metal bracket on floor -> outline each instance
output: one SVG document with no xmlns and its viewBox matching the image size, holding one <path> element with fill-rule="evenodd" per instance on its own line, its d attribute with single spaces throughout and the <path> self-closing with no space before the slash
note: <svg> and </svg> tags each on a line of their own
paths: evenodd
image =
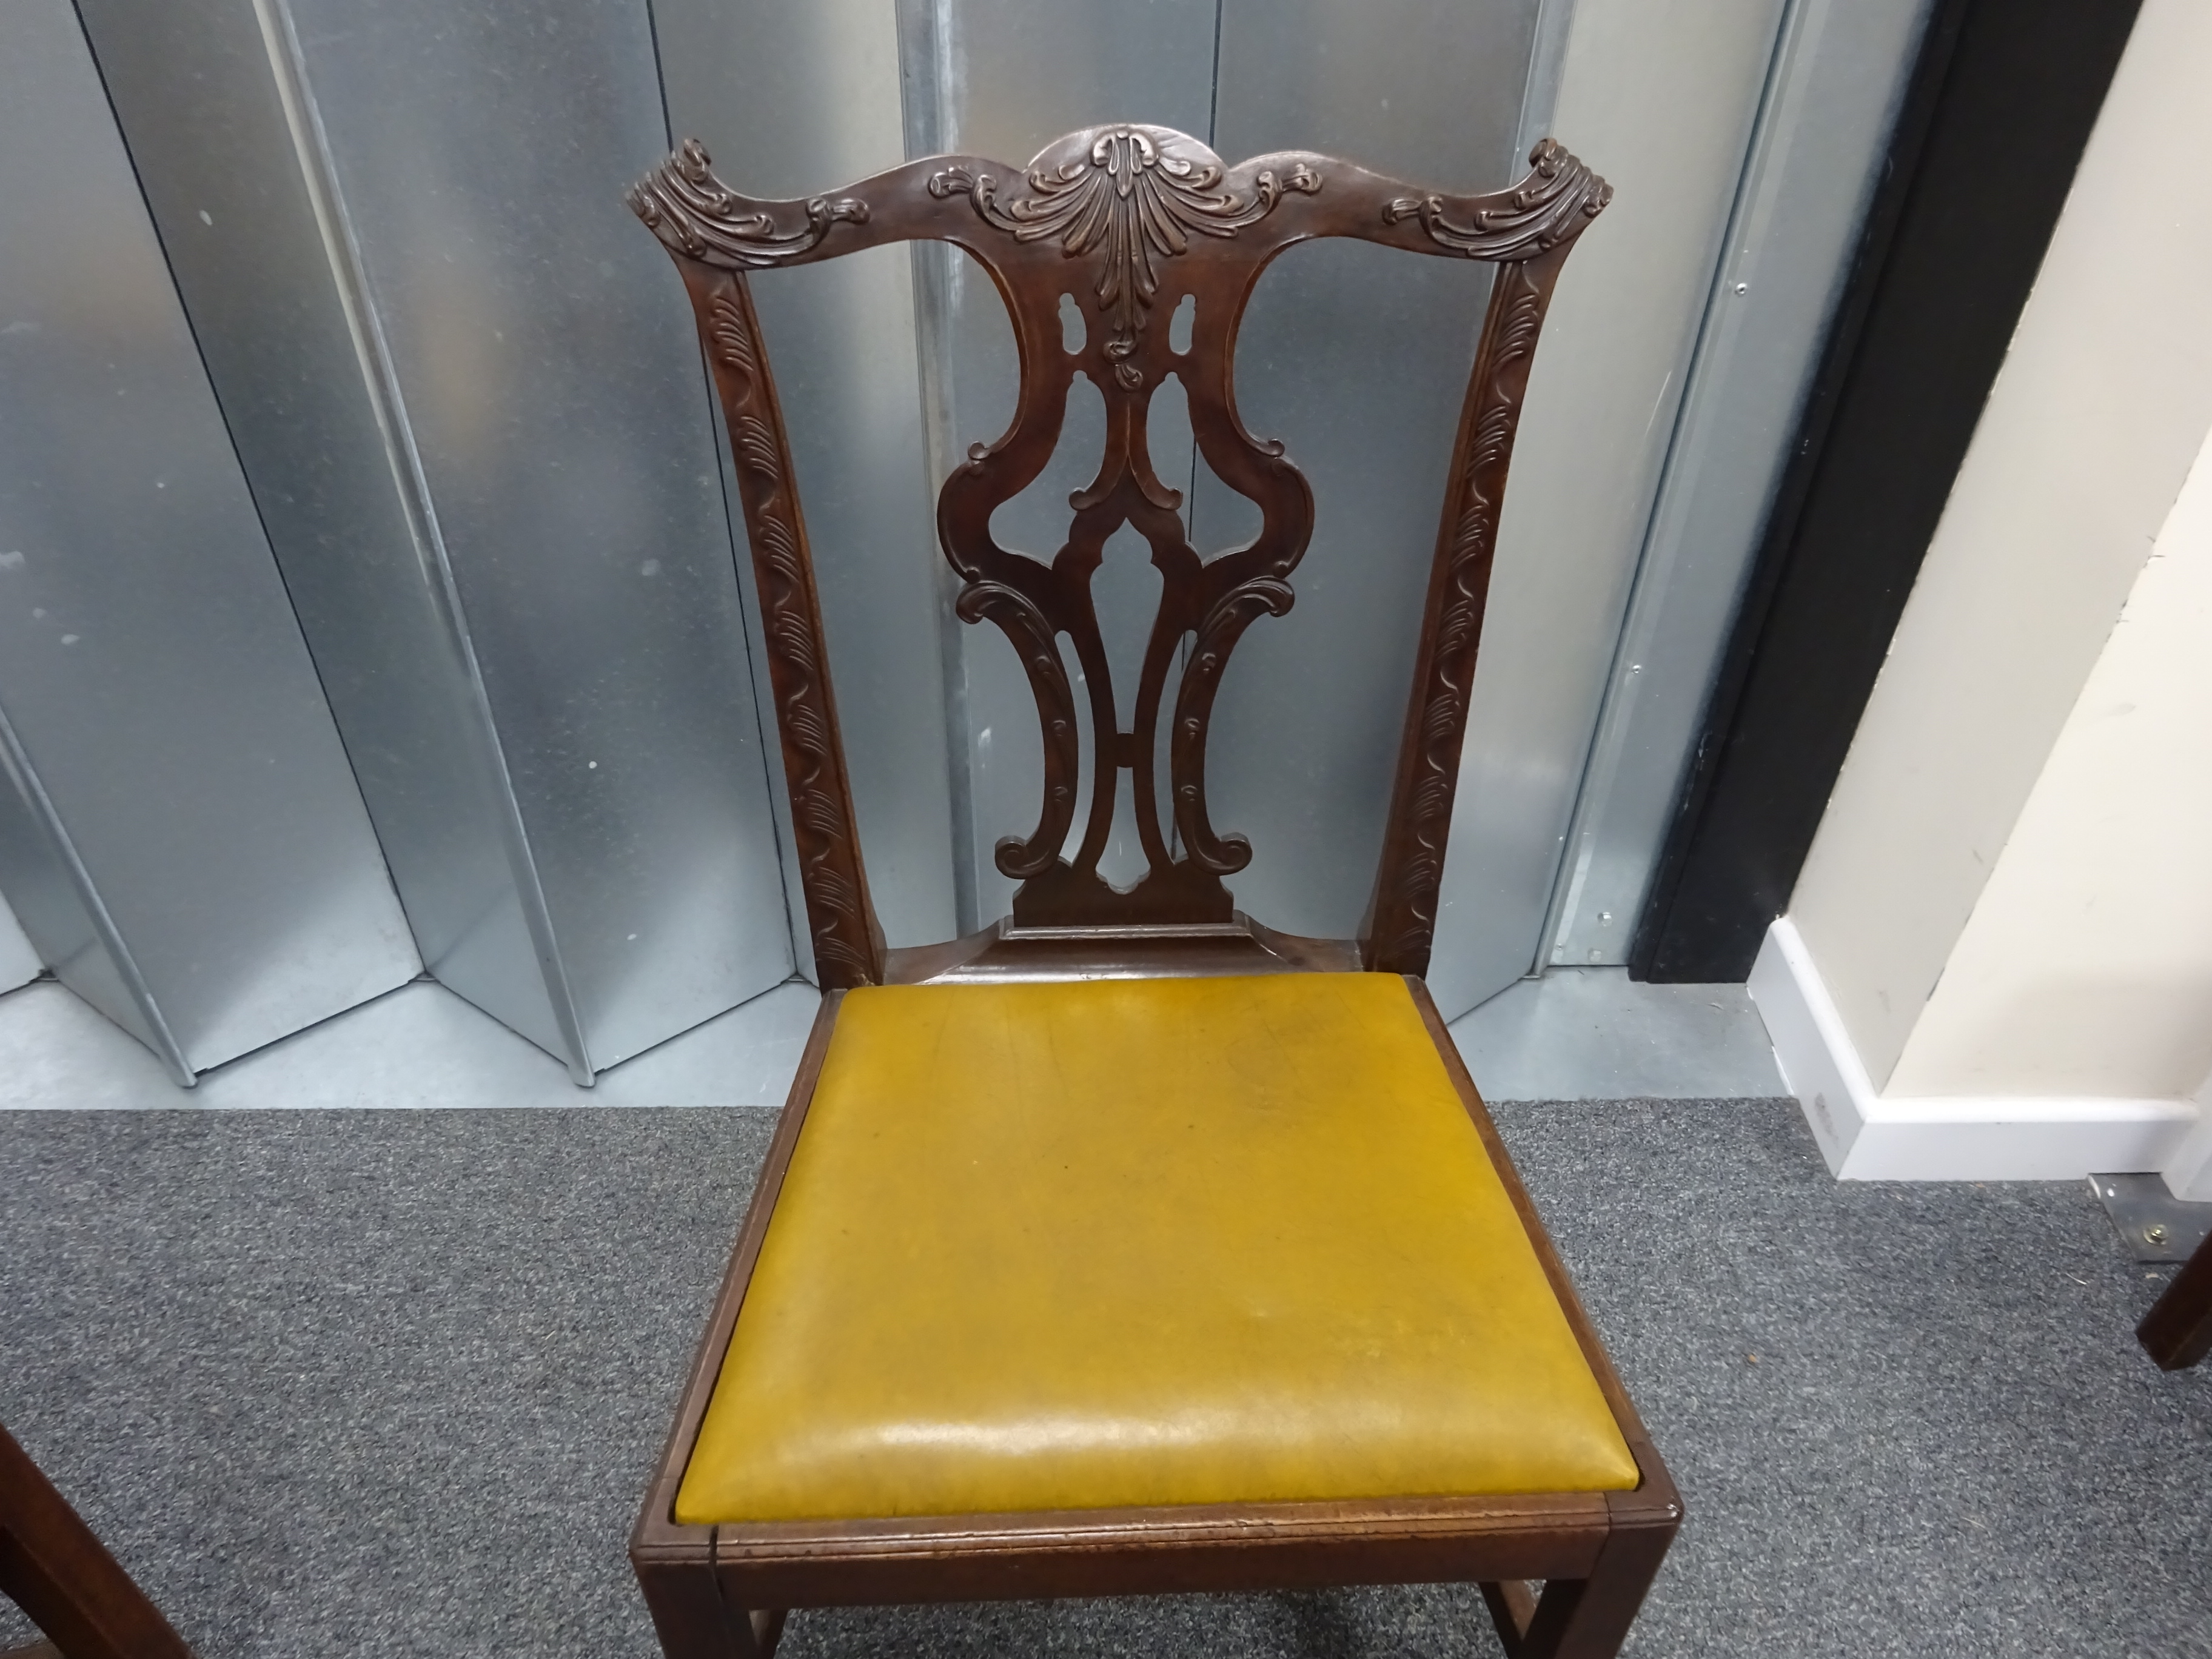
<svg viewBox="0 0 2212 1659">
<path fill-rule="evenodd" d="M 2091 1175 L 2089 1183 L 2120 1235 L 2121 1241 L 2138 1262 L 2184 1262 L 2212 1231 L 2212 1202 L 2190 1202 L 2174 1198 L 2161 1176 L 2155 1173 Z"/>
</svg>

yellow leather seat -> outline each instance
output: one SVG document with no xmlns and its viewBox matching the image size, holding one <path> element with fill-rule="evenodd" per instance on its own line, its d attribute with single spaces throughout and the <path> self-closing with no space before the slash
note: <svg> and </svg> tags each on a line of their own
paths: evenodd
<svg viewBox="0 0 2212 1659">
<path fill-rule="evenodd" d="M 1638 1471 L 1403 980 L 1378 974 L 1285 974 L 1261 977 L 882 988 L 848 994 L 675 1505 L 678 1522 L 703 1523 L 1170 1504 L 1633 1488 Z"/>
</svg>

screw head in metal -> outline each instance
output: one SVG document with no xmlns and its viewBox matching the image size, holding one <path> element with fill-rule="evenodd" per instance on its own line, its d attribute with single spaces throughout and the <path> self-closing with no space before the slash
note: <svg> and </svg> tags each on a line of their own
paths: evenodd
<svg viewBox="0 0 2212 1659">
<path fill-rule="evenodd" d="M 2143 1237 L 2146 1242 L 2152 1244 L 2163 1244 L 2168 1235 L 2168 1231 L 2164 1223 L 2154 1223 L 2144 1229 Z"/>
</svg>

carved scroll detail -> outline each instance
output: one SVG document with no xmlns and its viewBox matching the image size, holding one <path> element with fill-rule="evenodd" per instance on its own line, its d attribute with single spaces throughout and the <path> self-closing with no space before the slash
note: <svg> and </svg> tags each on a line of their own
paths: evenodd
<svg viewBox="0 0 2212 1659">
<path fill-rule="evenodd" d="M 1022 659 L 1042 725 L 1046 778 L 1036 830 L 998 843 L 997 868 L 1022 883 L 1012 904 L 1017 929 L 1212 926 L 1234 915 L 1225 877 L 1250 866 L 1251 844 L 1211 824 L 1205 793 L 1207 732 L 1228 658 L 1253 622 L 1291 609 L 1291 576 L 1312 532 L 1312 493 L 1281 448 L 1247 432 L 1236 409 L 1230 355 L 1258 270 L 1291 241 L 1337 235 L 1500 265 L 1459 428 L 1382 865 L 1361 946 L 1369 967 L 1418 974 L 1426 969 L 1507 465 L 1542 313 L 1569 246 L 1612 198 L 1608 184 L 1554 142 L 1535 146 L 1529 173 L 1510 191 L 1480 196 L 1437 195 L 1323 156 L 1280 154 L 1227 169 L 1203 143 L 1164 128 L 1123 123 L 1066 135 L 1021 169 L 974 156 L 914 161 L 839 192 L 800 202 L 744 198 L 718 181 L 703 148 L 687 143 L 630 192 L 631 207 L 678 260 L 720 388 L 760 590 L 811 926 L 824 985 L 870 983 L 883 973 L 883 942 L 870 912 L 790 454 L 744 273 L 915 238 L 957 242 L 987 266 L 1012 313 L 1023 368 L 1013 424 L 942 481 L 937 525 L 945 554 L 964 580 L 957 614 L 1000 628 Z M 1262 531 L 1249 544 L 1202 559 L 1189 542 L 1179 495 L 1156 477 L 1146 444 L 1148 395 L 1171 372 L 1183 381 L 1194 436 L 1217 475 L 1261 508 Z M 998 544 L 992 514 L 1043 474 L 1079 374 L 1107 393 L 1108 434 L 1095 481 L 1072 495 L 1069 538 L 1048 562 Z M 1091 589 L 1105 544 L 1124 526 L 1148 542 L 1163 590 L 1123 731 Z M 1133 788 L 1147 873 L 1126 891 L 1099 875 L 1120 788 Z M 1179 351 L 1150 325 L 1181 295 L 1195 301 L 1191 344 Z M 1093 321 L 1078 350 L 1060 350 L 1060 297 L 1072 285 Z M 1086 763 L 1093 806 L 1079 848 L 1066 851 Z M 1075 699 L 1087 686 L 1092 752 L 1084 755 Z M 1168 722 L 1164 807 L 1157 769 L 1162 720 Z"/>
<path fill-rule="evenodd" d="M 1103 246 L 1105 258 L 1092 292 L 1115 331 L 1106 350 L 1119 383 L 1131 392 L 1144 385 L 1141 372 L 1127 361 L 1158 289 L 1156 262 L 1185 253 L 1191 233 L 1224 239 L 1269 215 L 1286 191 L 1310 194 L 1321 190 L 1320 176 L 1302 162 L 1280 177 L 1270 170 L 1258 172 L 1249 195 L 1223 189 L 1220 161 L 1194 141 L 1163 129 L 1120 125 L 1100 132 L 1086 153 L 1056 167 L 1034 164 L 1026 176 L 1030 193 L 1001 202 L 996 177 L 957 165 L 932 174 L 927 188 L 938 199 L 965 192 L 984 222 L 1025 243 L 1058 237 L 1065 257 L 1079 258 Z"/>
<path fill-rule="evenodd" d="M 1178 688 L 1170 744 L 1170 775 L 1173 781 L 1175 818 L 1191 861 L 1218 875 L 1234 873 L 1249 865 L 1252 854 L 1249 839 L 1238 835 L 1218 836 L 1206 813 L 1203 770 L 1206 732 L 1213 702 L 1229 656 L 1245 629 L 1264 614 L 1279 617 L 1290 611 L 1296 597 L 1287 580 L 1265 574 L 1245 580 L 1215 599 L 1200 620 L 1188 661 Z M 1296 562 L 1295 552 L 1285 567 Z"/>
<path fill-rule="evenodd" d="M 1021 658 L 1037 704 L 1045 741 L 1044 797 L 1037 829 L 1027 838 L 1005 837 L 996 843 L 994 863 L 1007 877 L 1023 880 L 1038 875 L 1054 864 L 1072 826 L 1079 757 L 1073 695 L 1051 623 L 1029 596 L 1004 582 L 970 580 L 956 599 L 955 613 L 970 624 L 988 617 L 1000 626 Z"/>
<path fill-rule="evenodd" d="M 769 659 L 817 975 L 825 988 L 872 984 L 880 978 L 881 945 L 870 908 L 839 745 L 812 579 L 782 438 L 750 305 L 737 276 L 707 306 L 703 321 L 722 394 L 757 572 Z"/>
<path fill-rule="evenodd" d="M 1448 531 L 1437 554 L 1441 592 L 1431 595 L 1431 635 L 1423 655 L 1391 816 L 1390 843 L 1364 948 L 1370 966 L 1395 972 L 1425 973 L 1431 952 L 1467 715 L 1506 477 L 1530 364 L 1556 271 L 1515 262 L 1501 264 L 1493 290 L 1492 318 L 1470 390 L 1470 407 L 1449 486 Z"/>
<path fill-rule="evenodd" d="M 1393 224 L 1417 216 L 1430 238 L 1442 246 L 1476 258 L 1492 260 L 1524 260 L 1547 251 L 1572 238 L 1613 199 L 1613 186 L 1554 140 L 1545 138 L 1530 151 L 1531 173 L 1509 192 L 1510 208 L 1478 210 L 1470 226 L 1451 222 L 1440 196 L 1396 198 L 1383 207 L 1383 222 Z"/>
<path fill-rule="evenodd" d="M 869 215 L 868 204 L 855 197 L 817 197 L 805 203 L 805 225 L 788 231 L 779 230 L 765 204 L 731 191 L 713 174 L 709 154 L 696 139 L 689 139 L 626 194 L 628 205 L 665 245 L 675 252 L 724 269 L 769 267 L 813 251 L 836 222 L 866 223 Z"/>
</svg>

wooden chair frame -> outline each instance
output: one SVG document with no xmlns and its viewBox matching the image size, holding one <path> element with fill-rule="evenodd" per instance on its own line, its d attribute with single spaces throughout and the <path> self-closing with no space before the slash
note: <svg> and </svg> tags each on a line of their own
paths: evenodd
<svg viewBox="0 0 2212 1659">
<path fill-rule="evenodd" d="M 2212 1237 L 2206 1238 L 2197 1248 L 2137 1327 L 2137 1338 L 2143 1349 L 2163 1370 L 2188 1369 L 2202 1362 L 2212 1350 Z"/>
<path fill-rule="evenodd" d="M 7 1430 L 0 1426 L 0 1590 L 47 1634 L 48 1642 L 12 1650 L 0 1659 L 36 1659 L 42 1650 L 76 1659 L 193 1659 L 190 1648 Z"/>
<path fill-rule="evenodd" d="M 977 156 L 929 157 L 809 201 L 758 201 L 728 190 L 696 142 L 685 143 L 630 192 L 632 208 L 672 252 L 690 297 L 726 421 L 754 562 L 811 941 L 824 999 L 630 1547 L 635 1571 L 671 1659 L 766 1659 L 792 1607 L 1442 1581 L 1478 1582 L 1512 1659 L 1591 1659 L 1616 1652 L 1680 1521 L 1681 1507 L 1424 987 L 1482 616 L 1513 441 L 1546 307 L 1573 240 L 1611 198 L 1610 186 L 1551 140 L 1537 145 L 1521 183 L 1486 197 L 1431 193 L 1322 155 L 1281 152 L 1226 167 L 1200 142 L 1164 128 L 1121 124 L 1068 134 L 1020 170 Z M 1405 975 L 1439 1053 L 1516 1207 L 1642 1476 L 1634 1491 L 702 1526 L 677 1524 L 672 1509 L 848 988 L 883 983 L 1358 969 Z M 792 459 L 745 273 L 919 238 L 953 242 L 988 270 L 1009 308 L 1022 365 L 1014 422 L 946 479 L 939 500 L 939 541 L 963 582 L 957 614 L 1000 626 L 1024 661 L 1043 729 L 1046 783 L 1036 830 L 998 844 L 999 869 L 1021 881 L 1010 918 L 947 945 L 887 951 L 868 898 Z M 1253 438 L 1237 416 L 1231 383 L 1237 327 L 1261 270 L 1286 247 L 1329 235 L 1497 266 L 1451 462 L 1375 896 L 1356 941 L 1279 934 L 1235 910 L 1223 878 L 1249 861 L 1249 843 L 1215 830 L 1206 813 L 1203 757 L 1213 696 L 1231 650 L 1251 621 L 1285 613 L 1313 521 L 1310 489 L 1278 445 Z M 1152 392 L 1170 373 L 1182 380 L 1198 447 L 1218 476 L 1260 506 L 1263 529 L 1250 544 L 1203 560 L 1185 541 L 1178 495 L 1152 472 L 1144 419 Z M 1096 482 L 1073 496 L 1070 539 L 1049 562 L 998 545 L 990 514 L 1040 475 L 1055 445 L 1073 375 L 1092 380 L 1108 406 L 1106 452 Z M 1108 536 L 1127 523 L 1149 542 L 1163 592 L 1135 696 L 1135 731 L 1121 732 L 1089 586 Z M 1097 874 L 1121 775 L 1129 774 L 1148 872 L 1125 893 Z M 1080 725 L 1058 641 L 1065 634 L 1083 667 L 1092 713 L 1091 811 L 1071 858 Z M 1061 296 L 1073 295 L 1087 325 L 1080 350 L 1062 345 Z M 1167 321 L 1186 295 L 1194 301 L 1190 348 L 1176 351 Z M 1168 717 L 1169 833 L 1157 792 L 1161 716 Z"/>
</svg>

